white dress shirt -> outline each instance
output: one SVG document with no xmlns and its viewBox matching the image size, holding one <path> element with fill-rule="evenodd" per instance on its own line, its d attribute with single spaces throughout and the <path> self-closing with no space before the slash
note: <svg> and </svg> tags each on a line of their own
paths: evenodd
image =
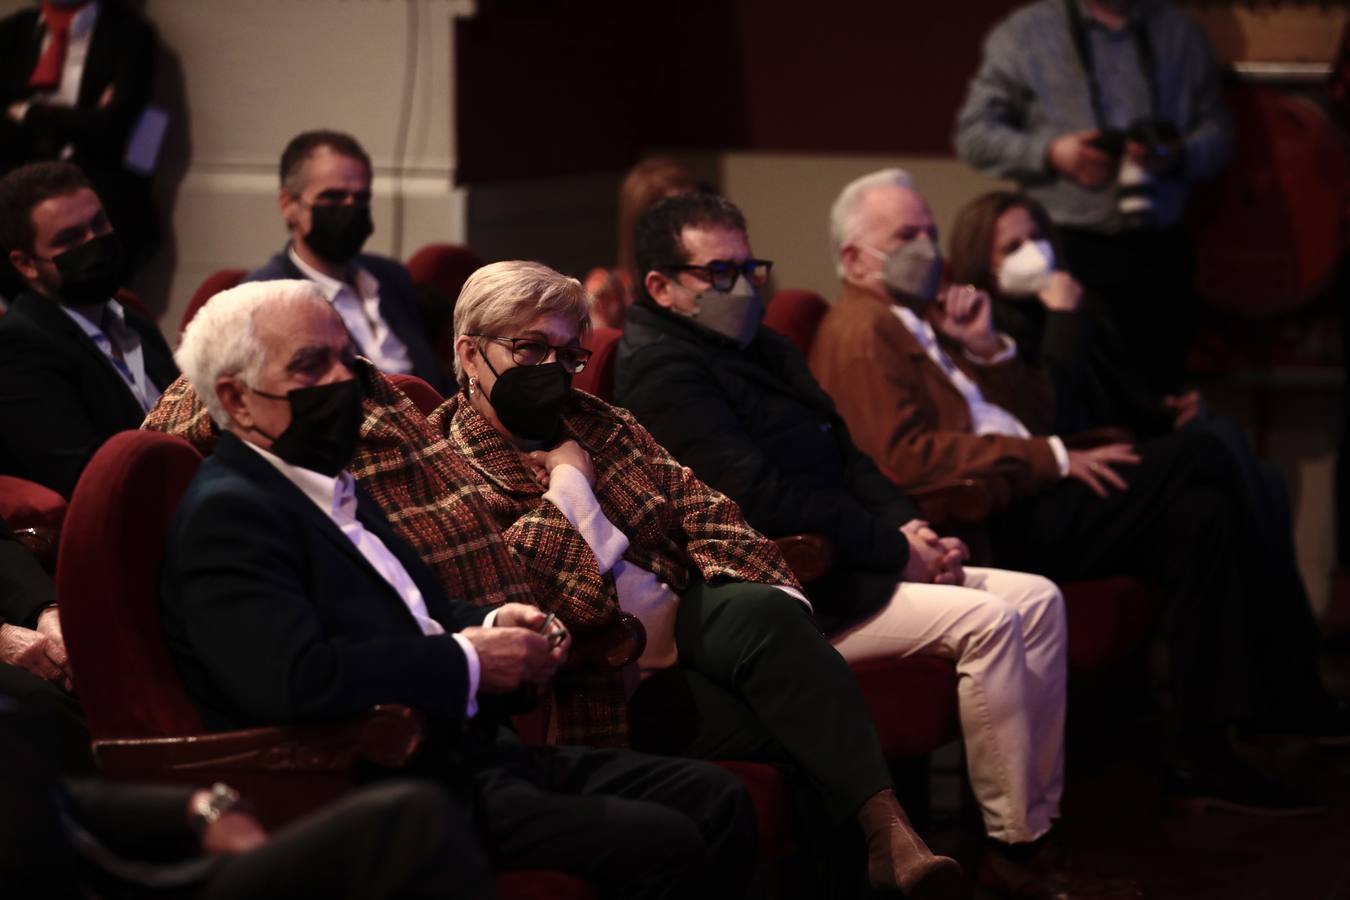
<svg viewBox="0 0 1350 900">
<path fill-rule="evenodd" d="M 1021 421 L 1009 411 L 985 399 L 977 384 L 956 365 L 942 348 L 930 323 L 922 319 L 911 310 L 899 304 L 893 304 L 891 308 L 897 317 L 918 342 L 930 359 L 944 372 L 966 401 L 969 408 L 973 430 L 978 435 L 999 435 L 1028 439 L 1034 437 Z M 1059 436 L 1051 436 L 1046 438 L 1055 456 L 1061 476 L 1068 475 L 1069 461 L 1067 450 Z M 980 360 L 970 357 L 973 361 L 985 365 L 997 364 L 1015 358 L 1017 350 L 1016 343 L 1006 335 L 1000 335 L 1004 342 L 1004 348 L 991 359 Z"/>
<path fill-rule="evenodd" d="M 143 349 L 139 334 L 126 324 L 124 311 L 120 303 L 110 299 L 104 305 L 90 308 L 99 314 L 99 322 L 87 318 L 84 312 L 65 304 L 58 304 L 107 357 L 146 414 L 158 400 L 161 392 L 150 382 L 145 370 Z M 114 339 L 119 353 L 114 351 Z"/>
<path fill-rule="evenodd" d="M 636 617 L 643 625 L 647 635 L 646 648 L 638 661 L 639 673 L 644 677 L 654 671 L 674 666 L 678 658 L 674 630 L 679 597 L 667 584 L 659 581 L 655 574 L 622 559 L 629 546 L 628 538 L 604 515 L 590 485 L 582 473 L 570 465 L 558 465 L 551 471 L 549 486 L 543 498 L 558 508 L 585 540 L 595 556 L 600 573 L 610 572 L 614 580 L 620 608 Z M 810 610 L 811 606 L 806 597 L 792 586 L 776 586 L 795 598 Z"/>
<path fill-rule="evenodd" d="M 429 615 L 423 596 L 403 565 L 378 537 L 365 529 L 357 517 L 357 502 L 354 479 L 349 472 L 343 471 L 335 478 L 291 464 L 272 453 L 249 442 L 244 442 L 303 492 L 342 532 L 353 544 L 362 556 L 399 595 L 414 620 L 425 635 L 440 635 L 446 633 L 442 625 Z M 467 663 L 469 685 L 465 717 L 476 715 L 481 664 L 472 643 L 459 633 L 450 635 L 461 647 Z M 493 616 L 491 612 L 483 624 L 490 627 Z"/>
<path fill-rule="evenodd" d="M 351 265 L 355 287 L 328 276 L 305 263 L 291 246 L 288 250 L 289 258 L 305 276 L 314 282 L 342 319 L 349 333 L 363 355 L 369 359 L 383 372 L 405 374 L 413 372 L 413 364 L 407 347 L 380 316 L 379 284 L 373 275 L 353 262 Z"/>
<path fill-rule="evenodd" d="M 92 36 L 99 11 L 99 2 L 93 2 L 72 17 L 60 82 L 56 90 L 39 92 L 22 106 L 22 114 L 26 115 L 28 107 L 33 103 L 71 108 L 77 106 L 80 86 Z M 39 26 L 45 31 L 38 59 L 45 52 L 51 41 L 51 34 L 39 16 Z M 68 159 L 74 152 L 73 146 L 68 144 L 60 152 L 61 159 Z"/>
</svg>

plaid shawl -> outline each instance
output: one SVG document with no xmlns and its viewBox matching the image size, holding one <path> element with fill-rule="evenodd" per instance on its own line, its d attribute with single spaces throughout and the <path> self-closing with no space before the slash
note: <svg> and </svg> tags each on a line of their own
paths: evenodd
<svg viewBox="0 0 1350 900">
<path fill-rule="evenodd" d="M 619 607 L 610 581 L 600 574 L 591 550 L 563 516 L 546 500 L 514 449 L 457 394 L 426 420 L 409 399 L 363 358 L 355 367 L 365 386 L 365 418 L 351 471 L 387 515 L 393 527 L 434 571 L 447 594 L 480 603 L 527 602 L 557 613 L 569 627 L 579 631 L 611 622 Z M 605 513 L 632 541 L 626 558 L 682 591 L 693 577 L 738 579 L 777 584 L 797 584 L 775 546 L 751 529 L 734 503 L 704 485 L 671 458 L 629 414 L 576 391 L 567 429 L 596 452 L 597 496 Z M 560 742 L 596 746 L 623 746 L 628 736 L 622 672 L 607 669 L 562 671 L 552 684 Z M 186 377 L 168 387 L 141 427 L 182 436 L 205 454 L 213 449 L 217 433 Z"/>
<path fill-rule="evenodd" d="M 652 573 L 679 593 L 695 578 L 739 580 L 780 585 L 798 585 L 776 545 L 748 525 L 736 503 L 704 484 L 666 452 L 630 414 L 583 392 L 573 390 L 564 421 L 565 432 L 590 451 L 596 475 L 595 494 L 606 517 L 630 539 L 624 559 Z M 554 612 L 572 629 L 609 622 L 620 610 L 612 579 L 599 572 L 595 555 L 566 517 L 547 500 L 519 454 L 461 394 L 450 398 L 428 420 L 475 469 L 482 496 L 509 546 L 523 563 L 539 606 Z M 593 671 L 591 684 L 565 694 L 557 691 L 559 732 L 579 735 L 593 745 L 618 728 L 627 734 L 626 697 L 621 678 Z"/>
</svg>

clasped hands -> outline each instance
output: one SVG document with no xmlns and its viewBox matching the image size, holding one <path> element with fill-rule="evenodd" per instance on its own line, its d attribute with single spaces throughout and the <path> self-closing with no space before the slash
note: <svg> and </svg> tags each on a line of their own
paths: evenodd
<svg viewBox="0 0 1350 900">
<path fill-rule="evenodd" d="M 970 551 L 963 541 L 956 537 L 940 537 L 925 520 L 912 519 L 899 529 L 907 539 L 910 547 L 909 559 L 902 574 L 903 580 L 911 582 L 946 585 L 962 585 L 964 581 L 963 563 L 970 558 Z"/>
<path fill-rule="evenodd" d="M 73 679 L 56 606 L 41 611 L 34 630 L 11 624 L 0 624 L 0 662 L 23 669 L 68 691 L 73 691 Z"/>
</svg>

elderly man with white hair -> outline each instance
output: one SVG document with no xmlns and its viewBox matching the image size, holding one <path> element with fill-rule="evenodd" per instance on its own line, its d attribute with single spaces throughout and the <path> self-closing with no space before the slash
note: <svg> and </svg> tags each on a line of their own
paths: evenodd
<svg viewBox="0 0 1350 900">
<path fill-rule="evenodd" d="M 1157 583 L 1170 604 L 1167 633 L 1179 738 L 1170 787 L 1201 805 L 1262 814 L 1292 814 L 1319 810 L 1321 803 L 1301 790 L 1278 784 L 1236 761 L 1227 740 L 1229 725 L 1344 741 L 1347 721 L 1322 688 L 1313 657 L 1314 643 L 1271 562 L 1274 556 L 1240 514 L 1238 476 L 1222 446 L 1204 435 L 1173 434 L 1140 444 L 1109 444 L 1086 450 L 1069 449 L 1043 425 L 1053 420 L 1053 396 L 1044 375 L 1019 360 L 1016 344 L 993 328 L 989 297 L 965 285 L 939 290 L 942 266 L 936 225 L 927 203 L 904 172 L 893 168 L 865 176 L 845 187 L 832 209 L 831 239 L 844 290 L 821 324 L 810 357 L 811 369 L 835 402 L 859 445 L 902 487 L 912 488 L 955 479 L 972 479 L 986 490 L 992 511 L 987 527 L 995 565 L 1044 574 L 1060 583 L 1126 573 Z"/>
<path fill-rule="evenodd" d="M 708 763 L 571 747 L 528 747 L 502 737 L 493 712 L 505 712 L 505 696 L 547 685 L 571 646 L 567 631 L 530 604 L 506 603 L 491 609 L 445 596 L 434 576 L 347 471 L 362 423 L 361 388 L 351 369 L 353 346 L 343 323 L 315 286 L 302 280 L 247 284 L 213 297 L 186 329 L 176 359 L 223 433 L 186 492 L 169 530 L 162 582 L 162 623 L 168 645 L 189 694 L 210 729 L 224 729 L 346 718 L 379 703 L 402 703 L 425 713 L 431 733 L 422 767 L 449 784 L 459 798 L 477 807 L 480 836 L 496 869 L 562 869 L 586 878 L 611 897 L 740 897 L 754 863 L 754 817 L 745 789 L 732 775 Z"/>
</svg>

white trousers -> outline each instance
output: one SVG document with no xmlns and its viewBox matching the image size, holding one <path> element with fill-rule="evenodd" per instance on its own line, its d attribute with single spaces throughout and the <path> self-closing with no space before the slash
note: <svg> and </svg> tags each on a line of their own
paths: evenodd
<svg viewBox="0 0 1350 900">
<path fill-rule="evenodd" d="M 849 662 L 922 653 L 954 660 L 958 676 L 958 700 L 970 780 L 990 838 L 1010 843 L 1029 842 L 1046 833 L 1059 814 L 1063 775 L 1063 749 L 1066 697 L 1066 619 L 1062 595 L 1054 583 L 1040 576 L 1013 571 L 967 567 L 964 587 L 901 582 L 888 604 L 871 618 L 835 636 L 831 642 Z"/>
</svg>

